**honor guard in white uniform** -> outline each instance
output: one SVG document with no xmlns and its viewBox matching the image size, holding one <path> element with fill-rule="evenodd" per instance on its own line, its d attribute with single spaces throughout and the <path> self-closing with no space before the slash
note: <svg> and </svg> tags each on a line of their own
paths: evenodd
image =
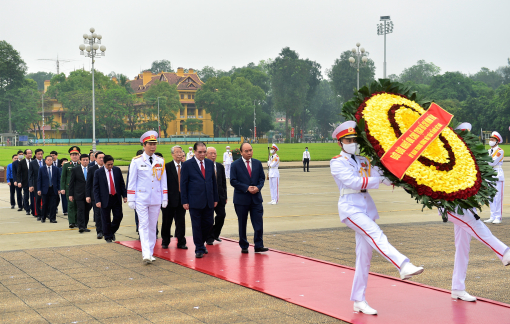
<svg viewBox="0 0 510 324">
<path fill-rule="evenodd" d="M 269 168 L 268 174 L 270 186 L 271 200 L 269 203 L 275 205 L 279 202 L 279 180 L 280 176 L 278 168 L 279 167 L 280 159 L 276 152 L 280 149 L 273 143 L 270 151 L 271 155 L 267 163 Z"/>
<path fill-rule="evenodd" d="M 414 266 L 409 259 L 392 246 L 383 232 L 375 222 L 379 217 L 375 204 L 367 190 L 379 188 L 380 183 L 391 185 L 390 181 L 386 178 L 381 176 L 378 167 L 372 167 L 369 160 L 359 155 L 359 146 L 356 142 L 356 123 L 352 121 L 346 121 L 337 127 L 332 136 L 338 140 L 338 144 L 342 147 L 342 152 L 330 161 L 331 172 L 340 191 L 340 197 L 338 203 L 339 214 L 341 221 L 355 232 L 356 242 L 356 259 L 355 272 L 350 300 L 354 302 L 354 311 L 374 315 L 378 312 L 369 306 L 365 299 L 365 292 L 367 284 L 372 253 L 374 249 L 399 270 L 401 279 L 405 280 L 423 272 L 423 268 Z"/>
<path fill-rule="evenodd" d="M 226 151 L 223 155 L 223 163 L 225 170 L 225 175 L 226 179 L 230 179 L 230 170 L 233 159 L 232 153 L 230 150 L 230 146 L 226 146 Z"/>
<path fill-rule="evenodd" d="M 168 204 L 167 180 L 164 159 L 159 157 L 155 154 L 158 134 L 156 131 L 148 131 L 141 136 L 140 140 L 143 145 L 144 153 L 133 158 L 130 165 L 127 193 L 129 207 L 136 210 L 139 220 L 139 233 L 141 244 L 143 261 L 146 263 L 151 263 L 155 260 L 153 253 L 156 240 L 156 233 L 158 217 L 161 207 L 166 208 Z"/>
<path fill-rule="evenodd" d="M 492 202 L 490 204 L 490 208 L 491 214 L 489 219 L 485 220 L 486 223 L 490 223 L 497 224 L 501 223 L 502 219 L 503 192 L 504 190 L 504 175 L 502 167 L 503 164 L 504 152 L 497 144 L 502 143 L 502 136 L 498 132 L 493 131 L 489 140 L 489 145 L 492 147 L 488 151 L 492 158 L 494 162 L 489 163 L 494 169 L 497 173 L 498 180 L 495 184 L 496 188 L 498 191 Z"/>
<path fill-rule="evenodd" d="M 454 224 L 455 245 L 456 251 L 455 255 L 454 268 L 452 279 L 452 288 L 451 297 L 454 299 L 460 299 L 466 301 L 476 301 L 476 297 L 472 296 L 465 291 L 465 281 L 469 259 L 470 245 L 471 238 L 474 237 L 495 252 L 497 256 L 506 267 L 510 262 L 510 248 L 492 234 L 488 227 L 483 223 L 473 210 L 463 210 L 463 216 L 456 213 L 448 212 L 448 220 Z"/>
<path fill-rule="evenodd" d="M 193 147 L 189 147 L 189 151 L 186 155 L 186 160 L 188 160 L 194 157 Z"/>
</svg>

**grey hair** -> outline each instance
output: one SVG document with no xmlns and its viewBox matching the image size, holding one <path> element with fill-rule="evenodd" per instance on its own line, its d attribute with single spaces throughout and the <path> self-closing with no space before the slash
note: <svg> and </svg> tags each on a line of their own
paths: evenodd
<svg viewBox="0 0 510 324">
<path fill-rule="evenodd" d="M 211 150 L 209 149 L 214 149 L 215 151 L 217 150 L 213 147 L 207 147 L 207 151 Z"/>
<path fill-rule="evenodd" d="M 182 149 L 180 150 L 183 151 L 182 147 L 180 145 L 176 145 L 171 148 L 171 153 L 174 154 L 174 150 L 177 148 L 178 148 Z"/>
</svg>

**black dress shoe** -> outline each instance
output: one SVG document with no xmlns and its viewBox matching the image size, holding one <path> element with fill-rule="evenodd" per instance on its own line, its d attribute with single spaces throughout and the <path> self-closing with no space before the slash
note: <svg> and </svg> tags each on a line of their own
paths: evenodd
<svg viewBox="0 0 510 324">
<path fill-rule="evenodd" d="M 108 243 L 112 243 L 112 240 L 110 239 L 106 239 L 107 244 Z"/>
<path fill-rule="evenodd" d="M 247 249 L 243 249 L 242 248 L 241 253 L 249 253 L 248 249 L 246 248 Z"/>
<path fill-rule="evenodd" d="M 37 217 L 37 221 L 41 221 L 41 217 Z"/>
<path fill-rule="evenodd" d="M 69 228 L 73 228 L 76 226 L 73 224 L 69 224 Z"/>
<path fill-rule="evenodd" d="M 83 229 L 83 232 L 91 232 L 91 230 L 87 228 Z"/>
<path fill-rule="evenodd" d="M 20 208 L 17 210 L 18 212 L 23 210 L 23 208 Z"/>
<path fill-rule="evenodd" d="M 55 220 L 50 220 L 50 223 L 57 223 L 57 221 Z"/>
<path fill-rule="evenodd" d="M 204 254 L 203 256 L 203 253 L 199 252 L 195 254 L 196 258 L 203 258 Z"/>
<path fill-rule="evenodd" d="M 82 233 L 86 231 L 83 229 L 79 229 L 79 233 Z"/>
<path fill-rule="evenodd" d="M 69 213 L 64 213 L 65 216 L 69 215 L 67 214 Z"/>
<path fill-rule="evenodd" d="M 103 238 L 103 234 L 101 233 L 97 233 L 97 239 L 102 239 Z"/>
<path fill-rule="evenodd" d="M 168 249 L 168 244 L 162 244 L 161 247 L 163 249 Z"/>
<path fill-rule="evenodd" d="M 47 221 L 45 219 L 41 219 L 41 223 L 45 223 Z"/>
<path fill-rule="evenodd" d="M 213 245 L 214 241 L 214 239 L 209 239 L 206 241 L 207 245 Z"/>
<path fill-rule="evenodd" d="M 30 212 L 26 212 L 26 215 L 30 215 Z"/>
<path fill-rule="evenodd" d="M 263 252 L 267 252 L 269 249 L 265 247 L 261 247 L 263 248 L 255 248 L 255 252 L 258 253 Z"/>
<path fill-rule="evenodd" d="M 14 209 L 15 207 L 16 206 L 11 206 L 11 209 Z"/>
<path fill-rule="evenodd" d="M 179 249 L 183 249 L 187 250 L 188 248 L 185 244 L 183 245 L 177 245 L 178 250 Z"/>
<path fill-rule="evenodd" d="M 215 241 L 222 242 L 222 240 L 218 237 L 214 239 L 217 240 Z"/>
</svg>

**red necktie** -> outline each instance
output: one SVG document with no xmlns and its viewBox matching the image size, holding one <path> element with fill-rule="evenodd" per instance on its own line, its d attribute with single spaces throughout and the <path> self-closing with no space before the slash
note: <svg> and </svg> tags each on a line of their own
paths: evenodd
<svg viewBox="0 0 510 324">
<path fill-rule="evenodd" d="M 116 193 L 115 188 L 112 177 L 112 173 L 111 171 L 113 170 L 109 170 L 109 174 L 110 188 L 110 193 L 111 195 L 115 195 Z"/>
<path fill-rule="evenodd" d="M 252 174 L 251 167 L 250 168 L 249 160 L 246 161 L 247 167 L 247 169 L 250 176 L 251 178 Z"/>
<path fill-rule="evenodd" d="M 201 169 L 204 179 L 205 177 L 205 169 L 203 165 L 203 164 L 202 160 L 200 163 L 201 167 Z"/>
</svg>

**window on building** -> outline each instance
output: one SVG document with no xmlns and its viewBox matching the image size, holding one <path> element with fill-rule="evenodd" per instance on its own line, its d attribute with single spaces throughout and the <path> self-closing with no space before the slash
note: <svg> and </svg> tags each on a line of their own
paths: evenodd
<svg viewBox="0 0 510 324">
<path fill-rule="evenodd" d="M 184 94 L 179 95 L 181 96 L 181 99 L 184 99 Z"/>
<path fill-rule="evenodd" d="M 198 118 L 203 118 L 203 109 L 198 109 Z"/>
<path fill-rule="evenodd" d="M 184 121 L 180 121 L 180 133 L 183 134 L 185 130 Z"/>
<path fill-rule="evenodd" d="M 187 112 L 188 118 L 195 118 L 195 114 L 196 106 L 194 105 L 187 105 Z M 191 117 L 192 116 L 194 117 Z"/>
<path fill-rule="evenodd" d="M 65 133 L 62 133 L 61 138 L 64 139 L 68 139 L 68 137 L 67 133 L 63 132 Z"/>
<path fill-rule="evenodd" d="M 184 118 L 185 113 L 184 109 L 180 109 L 180 118 Z"/>
<path fill-rule="evenodd" d="M 195 99 L 195 95 L 193 93 L 192 98 L 193 99 Z"/>
<path fill-rule="evenodd" d="M 68 121 L 65 115 L 63 113 L 62 115 L 62 123 L 67 123 Z"/>
</svg>

